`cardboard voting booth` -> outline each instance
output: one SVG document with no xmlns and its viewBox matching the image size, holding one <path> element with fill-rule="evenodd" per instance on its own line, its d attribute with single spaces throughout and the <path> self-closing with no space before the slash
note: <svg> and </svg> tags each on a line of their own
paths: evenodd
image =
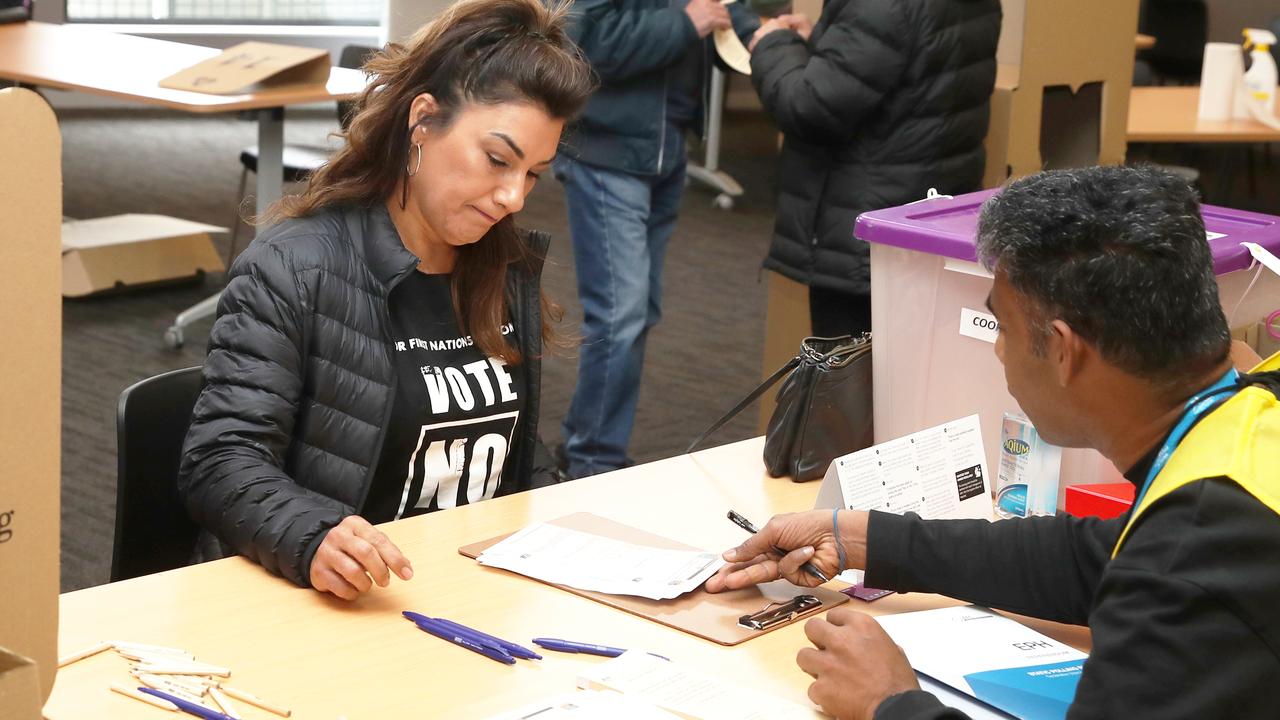
<svg viewBox="0 0 1280 720">
<path fill-rule="evenodd" d="M 238 94 L 263 88 L 297 84 L 322 83 L 328 80 L 330 69 L 330 58 L 327 50 L 257 42 L 244 42 L 231 47 L 214 57 L 182 70 L 160 81 L 160 87 L 221 95 Z"/>
<path fill-rule="evenodd" d="M 989 190 L 950 198 L 945 196 L 923 202 L 866 213 L 857 218 L 855 235 L 871 244 L 872 322 L 876 332 L 873 354 L 873 391 L 875 438 L 878 444 L 976 411 L 980 416 L 988 467 L 998 467 L 1002 416 L 1007 411 L 1021 411 L 1008 392 L 1002 367 L 993 351 L 998 325 L 985 306 L 993 276 L 975 261 L 976 229 L 982 203 L 998 191 Z M 1280 293 L 1280 275 L 1254 267 L 1250 250 L 1240 243 L 1253 243 L 1280 254 L 1280 217 L 1205 205 L 1202 209 L 1223 308 L 1230 325 L 1254 324 L 1275 310 Z M 1093 449 L 1063 449 L 1058 502 L 1060 508 L 1068 485 L 1124 480 L 1117 469 Z"/>
<path fill-rule="evenodd" d="M 1138 3 L 1107 0 L 1078 0 L 1067 3 L 1044 0 L 1002 0 L 1004 15 L 997 55 L 998 69 L 986 142 L 987 160 L 983 186 L 995 187 L 1007 180 L 1047 169 L 1122 164 L 1126 153 L 1128 104 L 1135 56 L 1134 43 L 1137 27 Z"/>
<path fill-rule="evenodd" d="M 59 131 L 52 111 L 40 96 L 23 89 L 0 90 L 0 206 L 0 265 L 8 274 L 0 286 L 0 326 L 6 339 L 0 346 L 0 522 L 0 720 L 35 720 L 52 688 L 56 669 L 59 575 L 59 538 L 61 339 L 61 307 L 58 248 L 61 216 L 61 151 Z"/>
<path fill-rule="evenodd" d="M 160 215 L 127 214 L 94 219 L 66 221 L 62 226 L 62 294 L 67 297 L 80 297 L 112 289 L 195 278 L 203 273 L 222 271 L 224 265 L 210 238 L 211 233 L 227 232 L 225 228 Z"/>
</svg>

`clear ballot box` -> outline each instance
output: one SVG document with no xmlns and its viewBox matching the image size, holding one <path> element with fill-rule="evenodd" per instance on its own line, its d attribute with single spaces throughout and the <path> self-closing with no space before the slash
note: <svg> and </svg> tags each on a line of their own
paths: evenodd
<svg viewBox="0 0 1280 720">
<path fill-rule="evenodd" d="M 975 259 L 975 235 L 981 205 L 999 189 L 952 197 L 940 196 L 911 204 L 862 214 L 856 221 L 854 236 L 870 244 L 872 308 L 875 442 L 882 442 L 970 414 L 979 413 L 988 468 L 998 468 L 1002 413 L 1021 410 L 1008 393 L 1000 364 L 994 354 L 995 322 L 984 305 L 993 279 Z M 1280 217 L 1205 205 L 1202 210 L 1213 255 L 1223 308 L 1233 329 L 1255 324 L 1280 307 L 1280 276 L 1258 266 L 1242 242 L 1253 242 L 1280 256 Z M 1112 464 L 1093 450 L 1063 449 L 1058 507 L 1068 485 L 1123 480 Z"/>
</svg>

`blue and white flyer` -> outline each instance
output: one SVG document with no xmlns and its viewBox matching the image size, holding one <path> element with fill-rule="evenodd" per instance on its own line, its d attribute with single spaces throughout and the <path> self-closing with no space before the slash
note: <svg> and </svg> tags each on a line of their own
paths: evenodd
<svg viewBox="0 0 1280 720">
<path fill-rule="evenodd" d="M 1088 655 L 985 608 L 976 606 L 961 606 L 880 616 L 875 618 L 906 654 L 912 666 L 918 672 L 1024 720 L 1063 720 L 1073 697 Z"/>
</svg>

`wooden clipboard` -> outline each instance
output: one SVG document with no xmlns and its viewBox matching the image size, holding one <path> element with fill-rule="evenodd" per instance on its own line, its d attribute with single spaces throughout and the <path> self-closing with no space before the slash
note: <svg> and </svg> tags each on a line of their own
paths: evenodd
<svg viewBox="0 0 1280 720">
<path fill-rule="evenodd" d="M 808 619 L 849 600 L 845 594 L 824 588 L 802 588 L 782 580 L 736 591 L 713 594 L 701 588 L 671 600 L 657 601 L 634 596 L 614 595 L 577 589 L 563 585 L 553 585 L 569 592 L 682 631 L 722 645 L 736 645 L 801 619 Z M 623 541 L 665 549 L 692 550 L 696 548 L 586 512 L 568 515 L 548 522 L 559 526 Z M 737 620 L 743 615 L 759 612 L 772 602 L 785 602 L 800 594 L 814 595 L 823 603 L 821 608 L 761 630 L 750 629 L 739 625 Z M 506 538 L 509 534 L 459 547 L 459 553 L 474 559 L 488 548 Z"/>
</svg>

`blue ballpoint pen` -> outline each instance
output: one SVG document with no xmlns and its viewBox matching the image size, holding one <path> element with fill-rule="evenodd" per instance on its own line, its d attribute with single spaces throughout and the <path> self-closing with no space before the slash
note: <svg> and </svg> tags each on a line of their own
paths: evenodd
<svg viewBox="0 0 1280 720">
<path fill-rule="evenodd" d="M 233 720 L 230 716 L 208 708 L 204 706 L 149 687 L 137 687 L 138 691 L 171 702 L 184 712 L 209 720 Z"/>
<path fill-rule="evenodd" d="M 532 643 L 549 650 L 572 653 L 582 653 L 610 657 L 616 657 L 624 653 L 625 649 L 594 644 L 584 643 L 553 638 L 533 638 Z"/>
<path fill-rule="evenodd" d="M 499 662 L 510 665 L 515 663 L 515 658 L 504 651 L 460 634 L 450 628 L 443 626 L 429 618 L 424 620 L 414 620 L 417 627 L 423 631 Z"/>
<path fill-rule="evenodd" d="M 422 620 L 428 620 L 456 631 L 461 635 L 468 636 L 482 644 L 501 650 L 514 657 L 525 659 L 542 659 L 541 655 L 518 644 L 501 639 L 465 625 L 441 618 L 434 618 L 411 611 L 402 611 L 403 616 L 415 622 Z"/>
</svg>

